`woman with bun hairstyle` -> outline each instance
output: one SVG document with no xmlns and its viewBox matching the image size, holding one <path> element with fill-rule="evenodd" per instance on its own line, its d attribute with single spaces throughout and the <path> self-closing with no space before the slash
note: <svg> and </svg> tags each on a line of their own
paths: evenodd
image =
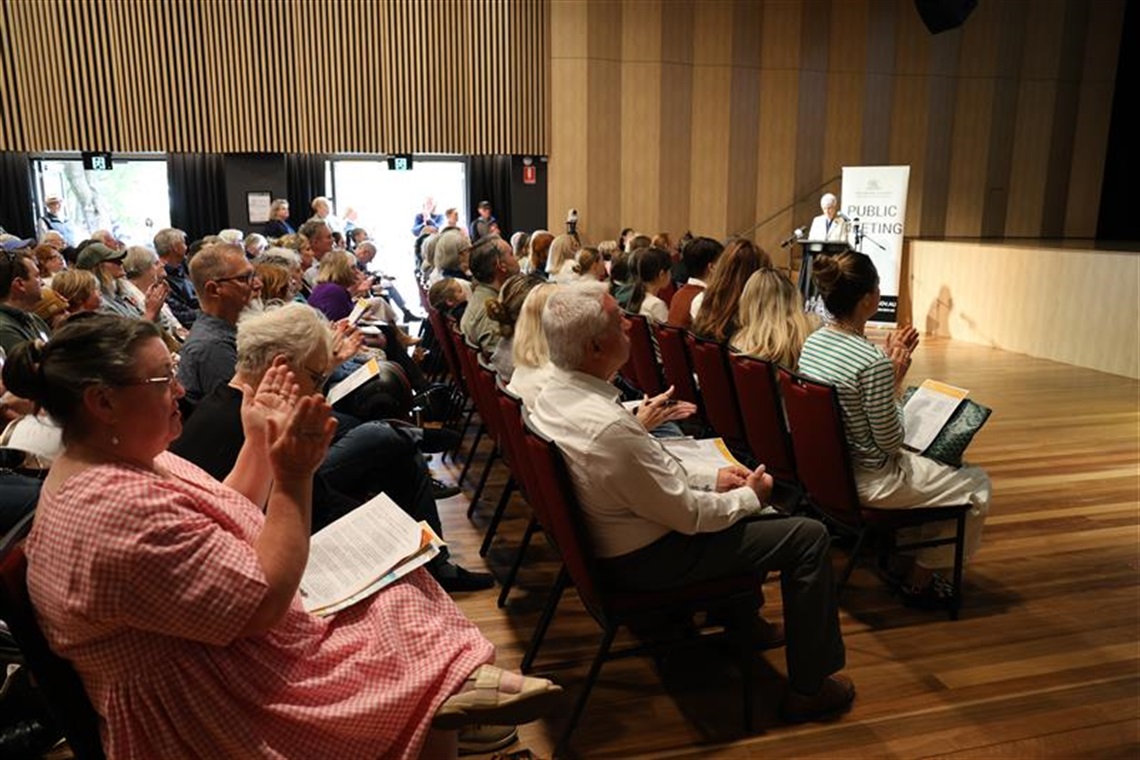
<svg viewBox="0 0 1140 760">
<path fill-rule="evenodd" d="M 740 325 L 731 342 L 731 347 L 737 351 L 764 359 L 792 369 L 797 368 L 800 352 L 806 339 L 819 326 L 816 317 L 805 313 L 801 294 L 787 277 L 774 268 L 763 268 L 752 274 L 746 284 L 740 300 L 738 321 Z"/>
<path fill-rule="evenodd" d="M 493 647 L 422 568 L 331 618 L 306 613 L 298 588 L 309 554 L 313 473 L 323 459 L 336 427 L 328 404 L 320 394 L 302 396 L 287 363 L 275 361 L 256 390 L 245 385 L 241 407 L 244 443 L 233 470 L 223 483 L 166 450 L 181 430 L 176 364 L 152 322 L 100 314 L 67 323 L 47 343 L 27 341 L 17 347 L 3 369 L 3 381 L 11 392 L 33 400 L 61 424 L 64 446 L 44 484 L 27 545 L 27 587 L 47 642 L 77 670 L 99 719 L 104 752 L 109 757 L 435 757 L 456 755 L 455 728 L 471 723 L 500 725 L 531 720 L 550 707 L 560 690 L 544 679 L 527 678 L 492 667 Z"/>
<path fill-rule="evenodd" d="M 665 301 L 658 297 L 658 293 L 669 284 L 671 276 L 672 260 L 671 254 L 663 248 L 650 247 L 637 250 L 631 257 L 631 267 L 633 278 L 633 286 L 626 309 L 630 312 L 640 314 L 659 322 L 667 322 L 669 308 Z"/>
<path fill-rule="evenodd" d="M 694 298 L 692 307 L 696 310 L 692 330 L 695 334 L 721 342 L 728 342 L 738 328 L 738 309 L 740 298 L 748 278 L 759 269 L 773 266 L 769 256 L 748 239 L 738 239 L 729 244 L 719 258 L 708 283 L 708 287 Z"/>
<path fill-rule="evenodd" d="M 865 326 L 878 310 L 880 295 L 878 274 L 870 257 L 850 250 L 836 256 L 817 257 L 813 263 L 813 278 L 834 321 L 807 338 L 800 356 L 800 371 L 807 376 L 836 386 L 838 394 L 860 502 L 869 507 L 907 509 L 971 503 L 966 522 L 965 555 L 967 561 L 978 547 L 991 498 L 990 477 L 979 467 L 954 468 L 903 449 L 903 415 L 899 397 L 919 336 L 912 326 L 888 334 L 885 351 L 870 343 L 865 336 Z M 953 546 L 920 549 L 913 557 L 913 566 L 898 568 L 905 576 L 905 592 L 923 598 L 943 598 L 952 590 L 939 572 L 953 566 Z M 952 535 L 953 523 L 922 526 L 899 533 L 902 540 L 926 540 Z"/>
<path fill-rule="evenodd" d="M 500 325 L 499 331 L 500 339 L 490 358 L 490 362 L 502 384 L 509 384 L 515 368 L 513 357 L 513 342 L 515 327 L 527 296 L 536 287 L 545 284 L 545 280 L 536 274 L 518 274 L 510 277 L 505 281 L 497 296 L 487 300 L 486 309 L 488 316 Z"/>
</svg>

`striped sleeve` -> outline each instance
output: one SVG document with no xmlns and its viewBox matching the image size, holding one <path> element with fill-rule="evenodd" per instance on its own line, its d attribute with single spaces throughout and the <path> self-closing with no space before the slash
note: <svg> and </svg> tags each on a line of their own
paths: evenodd
<svg viewBox="0 0 1140 760">
<path fill-rule="evenodd" d="M 896 399 L 893 367 L 885 356 L 881 356 L 861 373 L 858 385 L 861 393 L 870 433 L 877 448 L 888 454 L 894 454 L 902 445 L 904 437 L 901 408 Z"/>
</svg>

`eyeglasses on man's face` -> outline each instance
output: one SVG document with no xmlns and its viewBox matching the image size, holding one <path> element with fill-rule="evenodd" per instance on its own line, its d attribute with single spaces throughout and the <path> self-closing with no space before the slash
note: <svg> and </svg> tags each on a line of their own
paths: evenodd
<svg viewBox="0 0 1140 760">
<path fill-rule="evenodd" d="M 226 282 L 233 281 L 240 282 L 247 286 L 251 286 L 257 275 L 256 271 L 252 268 L 241 274 L 224 277 L 216 279 L 213 281 L 219 284 Z"/>
</svg>

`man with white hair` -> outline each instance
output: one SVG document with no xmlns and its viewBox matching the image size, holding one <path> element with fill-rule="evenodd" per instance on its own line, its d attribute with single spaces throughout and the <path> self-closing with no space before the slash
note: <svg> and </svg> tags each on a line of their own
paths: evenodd
<svg viewBox="0 0 1140 760">
<path fill-rule="evenodd" d="M 406 302 L 395 286 L 395 279 L 386 273 L 380 271 L 379 276 L 385 292 L 385 296 L 401 310 L 405 322 L 411 322 L 422 318 L 414 314 L 407 306 Z M 376 245 L 372 240 L 365 240 L 357 244 L 354 252 L 356 268 L 365 274 L 369 274 L 369 265 L 375 258 L 378 252 Z"/>
<path fill-rule="evenodd" d="M 838 201 L 835 195 L 831 193 L 826 193 L 821 197 L 820 206 L 823 213 L 813 219 L 807 239 L 814 241 L 822 241 L 845 242 L 849 239 L 850 226 L 846 217 L 839 214 Z"/>
<path fill-rule="evenodd" d="M 39 237 L 39 243 L 50 247 L 57 251 L 61 252 L 69 246 L 62 234 L 53 229 L 41 233 Z"/>
<path fill-rule="evenodd" d="M 188 328 L 192 327 L 198 316 L 200 305 L 196 291 L 190 277 L 186 260 L 188 251 L 185 232 L 175 228 L 165 228 L 156 233 L 153 241 L 155 250 L 164 268 L 169 289 L 167 302 L 177 321 Z"/>
<path fill-rule="evenodd" d="M 556 443 L 567 464 L 596 555 L 607 578 L 622 590 L 654 592 L 742 573 L 780 573 L 787 646 L 788 689 L 781 711 L 788 722 L 811 720 L 845 709 L 855 697 L 851 679 L 839 673 L 846 661 L 830 564 L 828 532 L 819 521 L 796 517 L 760 517 L 764 501 L 771 493 L 772 481 L 761 466 L 750 472 L 734 465 L 709 472 L 686 471 L 618 401 L 618 391 L 608 381 L 627 360 L 630 346 L 626 323 L 617 302 L 600 282 L 561 287 L 548 298 L 541 318 L 553 368 L 535 403 L 533 423 Z M 782 631 L 757 616 L 754 640 L 761 647 L 779 645 Z"/>
</svg>

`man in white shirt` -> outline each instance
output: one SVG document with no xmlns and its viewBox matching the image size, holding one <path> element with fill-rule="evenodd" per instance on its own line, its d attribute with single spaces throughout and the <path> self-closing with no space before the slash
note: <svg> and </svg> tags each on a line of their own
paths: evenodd
<svg viewBox="0 0 1140 760">
<path fill-rule="evenodd" d="M 785 720 L 809 720 L 847 708 L 854 696 L 854 685 L 839 672 L 845 661 L 829 557 L 829 537 L 821 523 L 807 518 L 781 517 L 757 519 L 773 483 L 762 466 L 751 472 L 735 466 L 707 472 L 687 472 L 618 401 L 618 391 L 607 381 L 628 359 L 629 340 L 619 306 L 602 284 L 587 283 L 559 288 L 548 300 L 542 316 L 553 369 L 534 406 L 533 423 L 557 444 L 568 466 L 597 557 L 612 584 L 632 591 L 656 591 L 745 572 L 780 572 L 786 630 L 789 689 L 783 705 Z"/>
</svg>

